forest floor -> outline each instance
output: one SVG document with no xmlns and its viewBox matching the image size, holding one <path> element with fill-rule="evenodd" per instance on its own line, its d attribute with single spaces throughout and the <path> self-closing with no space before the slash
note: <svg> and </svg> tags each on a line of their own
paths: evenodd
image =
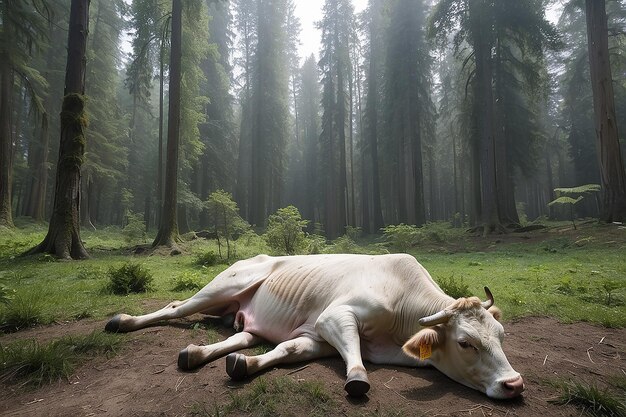
<svg viewBox="0 0 626 417">
<path fill-rule="evenodd" d="M 5 384 L 0 401 L 0 414 L 4 416 L 183 416 L 251 415 L 302 416 L 315 415 L 366 416 L 580 416 L 582 411 L 572 405 L 557 405 L 551 402 L 561 393 L 553 383 L 569 381 L 591 382 L 601 390 L 626 376 L 626 331 L 582 323 L 564 324 L 548 317 L 528 317 L 505 324 L 505 351 L 512 366 L 524 376 L 526 389 L 521 398 L 511 401 L 497 401 L 450 380 L 435 369 L 367 365 L 372 388 L 364 399 L 351 399 L 343 390 L 345 368 L 340 358 L 320 360 L 308 363 L 277 367 L 244 382 L 233 383 L 225 373 L 225 359 L 220 359 L 194 372 L 180 372 L 176 364 L 178 351 L 190 343 L 200 344 L 207 341 L 192 324 L 203 317 L 197 316 L 123 336 L 128 339 L 116 356 L 99 357 L 81 365 L 70 378 L 37 389 Z M 104 327 L 105 321 L 85 320 L 37 328 L 3 336 L 1 342 L 24 338 L 34 338 L 43 342 L 70 334 L 84 334 Z M 220 329 L 222 338 L 232 334 L 230 330 Z"/>
<path fill-rule="evenodd" d="M 576 230 L 565 225 L 550 230 L 488 237 L 468 237 L 449 243 L 434 242 L 420 247 L 416 256 L 436 279 L 455 276 L 477 295 L 487 279 L 506 317 L 504 350 L 512 366 L 523 375 L 527 391 L 514 401 L 493 401 L 483 394 L 452 381 L 434 369 L 367 365 L 372 388 L 364 399 L 351 399 L 343 390 L 345 367 L 340 357 L 275 367 L 243 382 L 233 382 L 227 377 L 223 358 L 192 372 L 181 372 L 176 365 L 178 352 L 189 344 L 209 344 L 232 335 L 232 331 L 196 315 L 120 336 L 122 342 L 113 355 L 101 354 L 81 362 L 68 378 L 36 386 L 18 381 L 0 381 L 0 416 L 179 416 L 260 416 L 580 416 L 591 403 L 576 406 L 573 395 L 569 404 L 559 405 L 554 402 L 563 392 L 564 384 L 583 386 L 611 396 L 624 404 L 626 400 L 626 308 L 624 298 L 626 231 L 623 227 L 580 225 Z M 189 257 L 144 257 L 144 263 L 155 271 L 159 288 L 152 293 L 124 298 L 101 293 L 105 265 L 129 256 L 126 250 L 113 256 L 103 251 L 79 266 L 42 259 L 25 261 L 12 258 L 0 264 L 0 273 L 19 279 L 18 298 L 23 287 L 50 297 L 50 320 L 47 324 L 0 335 L 0 348 L 21 341 L 36 341 L 42 345 L 70 335 L 85 335 L 101 330 L 114 312 L 147 312 L 157 310 L 173 298 L 188 296 L 167 289 L 173 271 L 196 271 Z M 601 286 L 613 281 L 622 284 L 607 304 Z M 259 348 L 247 350 L 247 354 L 260 354 Z"/>
</svg>

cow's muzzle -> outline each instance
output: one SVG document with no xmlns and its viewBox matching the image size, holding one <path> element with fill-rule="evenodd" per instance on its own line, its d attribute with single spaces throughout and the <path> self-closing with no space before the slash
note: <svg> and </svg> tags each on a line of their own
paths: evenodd
<svg viewBox="0 0 626 417">
<path fill-rule="evenodd" d="M 525 388 L 523 379 L 520 375 L 516 378 L 507 380 L 500 382 L 503 392 L 506 398 L 513 398 L 519 396 L 523 392 Z"/>
</svg>

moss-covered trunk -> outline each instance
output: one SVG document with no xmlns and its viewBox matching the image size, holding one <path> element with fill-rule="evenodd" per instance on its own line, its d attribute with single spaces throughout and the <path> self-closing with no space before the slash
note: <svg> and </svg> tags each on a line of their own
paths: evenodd
<svg viewBox="0 0 626 417">
<path fill-rule="evenodd" d="M 86 49 L 88 29 L 89 0 L 72 0 L 70 16 L 68 42 L 68 52 L 65 83 L 65 94 L 62 105 L 60 141 L 53 209 L 48 232 L 42 243 L 30 250 L 27 254 L 42 253 L 49 253 L 64 259 L 81 259 L 89 257 L 80 238 L 80 195 L 81 169 L 85 148 L 85 131 L 86 124 L 84 86 L 86 63 Z"/>
</svg>

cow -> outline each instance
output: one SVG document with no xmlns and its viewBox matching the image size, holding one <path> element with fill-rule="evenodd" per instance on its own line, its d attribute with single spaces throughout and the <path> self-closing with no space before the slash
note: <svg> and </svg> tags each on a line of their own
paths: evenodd
<svg viewBox="0 0 626 417">
<path fill-rule="evenodd" d="M 234 380 L 240 380 L 278 364 L 312 360 L 339 354 L 346 363 L 346 380 L 344 388 L 349 395 L 357 397 L 365 395 L 371 387 L 363 361 L 379 364 L 403 366 L 433 366 L 453 380 L 484 393 L 491 398 L 506 399 L 519 396 L 525 388 L 523 378 L 510 365 L 502 349 L 504 330 L 498 319 L 502 313 L 494 305 L 492 293 L 485 287 L 487 302 L 475 297 L 455 299 L 445 294 L 421 264 L 412 256 L 405 254 L 371 255 L 331 254 L 275 257 L 263 255 L 237 262 L 218 275 L 200 291 L 185 301 L 176 301 L 155 312 L 141 316 L 117 315 L 106 324 L 105 330 L 111 332 L 130 332 L 164 320 L 179 318 L 198 313 L 230 319 L 237 332 L 226 340 L 206 346 L 189 345 L 178 354 L 178 367 L 183 370 L 193 369 L 226 355 L 226 372 Z M 276 345 L 274 349 L 261 355 L 247 356 L 236 351 L 259 344 L 266 340 Z"/>
</svg>

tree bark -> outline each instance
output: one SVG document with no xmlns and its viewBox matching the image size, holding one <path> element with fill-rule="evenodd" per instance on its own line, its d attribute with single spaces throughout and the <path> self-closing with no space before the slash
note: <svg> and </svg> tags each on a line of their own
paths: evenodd
<svg viewBox="0 0 626 417">
<path fill-rule="evenodd" d="M 49 140 L 48 125 L 48 113 L 42 114 L 42 122 L 39 132 L 40 140 L 34 161 L 34 172 L 30 192 L 29 203 L 27 209 L 26 215 L 32 217 L 35 221 L 39 222 L 43 221 L 45 214 L 45 203 L 48 174 L 47 162 L 49 150 L 48 147 Z"/>
<path fill-rule="evenodd" d="M 158 140 L 158 150 L 157 173 L 157 185 L 156 189 L 157 193 L 157 201 L 156 224 L 160 225 L 162 216 L 163 194 L 163 137 L 164 115 L 164 67 L 165 45 L 165 34 L 163 34 L 160 47 L 160 57 L 159 80 L 159 117 Z"/>
<path fill-rule="evenodd" d="M 481 199 L 481 221 L 484 234 L 502 230 L 498 213 L 495 157 L 494 118 L 494 105 L 492 85 L 493 75 L 493 62 L 491 54 L 491 25 L 484 15 L 488 12 L 487 7 L 482 0 L 470 0 L 470 16 L 472 35 L 472 40 L 475 58 L 475 110 L 474 114 L 478 117 L 477 128 L 480 169 Z"/>
<path fill-rule="evenodd" d="M 596 132 L 603 193 L 603 203 L 601 219 L 607 222 L 626 222 L 626 176 L 624 168 L 618 135 L 608 45 L 608 36 L 607 19 L 604 1 L 592 0 L 586 0 L 586 9 L 587 29 L 591 82 L 592 84 Z"/>
<path fill-rule="evenodd" d="M 0 56 L 0 98 L 0 227 L 14 227 L 12 215 L 12 201 L 11 197 L 12 175 L 12 136 L 11 121 L 12 109 L 13 79 L 13 72 L 8 57 L 4 56 Z"/>
<path fill-rule="evenodd" d="M 182 31 L 182 0 L 172 0 L 172 20 L 170 66 L 169 95 L 168 128 L 166 163 L 164 200 L 159 230 L 152 246 L 163 246 L 173 247 L 179 239 L 179 234 L 177 220 L 177 185 L 178 171 L 180 111 L 181 85 Z"/>
<path fill-rule="evenodd" d="M 70 15 L 68 41 L 68 51 L 64 95 L 61 114 L 61 133 L 53 210 L 48 233 L 41 243 L 26 254 L 49 253 L 64 259 L 83 259 L 89 257 L 80 237 L 80 226 L 81 170 L 85 149 L 85 134 L 86 122 L 84 93 L 85 89 L 86 57 L 90 0 L 72 0 Z"/>
</svg>

